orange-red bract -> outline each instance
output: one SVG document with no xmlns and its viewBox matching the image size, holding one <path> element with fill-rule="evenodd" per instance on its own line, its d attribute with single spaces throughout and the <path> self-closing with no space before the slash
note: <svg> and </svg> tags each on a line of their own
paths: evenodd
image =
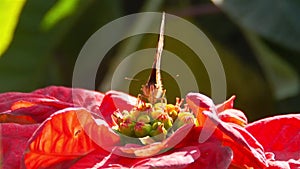
<svg viewBox="0 0 300 169">
<path fill-rule="evenodd" d="M 232 159 L 232 152 L 229 147 L 223 146 L 221 142 L 214 137 L 212 137 L 206 142 L 202 144 L 198 144 L 198 136 L 201 131 L 202 127 L 194 127 L 190 129 L 192 130 L 187 130 L 186 137 L 178 144 L 167 152 L 153 156 L 145 158 L 131 158 L 120 156 L 116 154 L 106 152 L 100 149 L 95 150 L 77 162 L 71 167 L 72 169 L 87 168 L 120 168 L 124 169 L 135 168 L 142 168 L 146 169 L 155 168 L 187 168 L 191 169 L 198 168 L 206 169 L 217 168 L 226 168 L 229 166 Z M 176 140 L 181 133 L 180 132 L 170 137 L 173 137 L 169 140 L 170 144 Z M 215 132 L 214 135 L 219 134 Z"/>
<path fill-rule="evenodd" d="M 234 120 L 227 122 L 228 118 L 225 118 L 225 121 L 219 118 L 219 116 L 222 112 L 227 111 L 227 117 L 230 117 L 234 119 L 239 117 L 233 111 L 229 111 L 231 106 L 233 100 L 232 98 L 228 101 L 223 104 L 222 109 L 219 108 L 219 113 L 217 108 L 211 99 L 199 93 L 189 93 L 187 96 L 187 100 L 193 112 L 194 112 L 198 119 L 204 117 L 206 118 L 200 124 L 201 127 L 206 127 L 207 129 L 220 131 L 221 135 L 217 138 L 222 142 L 223 145 L 230 147 L 233 151 L 233 157 L 232 161 L 231 166 L 239 167 L 241 168 L 246 166 L 256 168 L 263 168 L 267 167 L 266 159 L 264 155 L 263 148 L 241 125 L 240 127 L 240 121 Z M 206 109 L 203 111 L 198 111 L 201 110 Z"/>
<path fill-rule="evenodd" d="M 65 108 L 72 107 L 83 107 L 90 111 L 95 113 L 99 113 L 99 106 L 104 96 L 105 95 L 99 92 L 82 89 L 74 88 L 75 89 L 64 87 L 55 86 L 51 86 L 46 88 L 36 90 L 31 93 L 27 93 L 11 92 L 0 94 L 0 116 L 7 122 L 7 118 L 11 119 L 17 122 L 16 118 L 20 117 L 24 120 L 29 119 L 29 124 L 33 121 L 40 123 L 42 122 L 52 114 L 57 111 Z M 2 116 L 6 114 L 8 116 Z M 25 116 L 29 116 L 26 119 Z"/>
<path fill-rule="evenodd" d="M 26 167 L 31 169 L 52 167 L 57 165 L 61 165 L 64 163 L 68 163 L 72 162 L 94 150 L 97 147 L 88 134 L 95 133 L 99 134 L 97 139 L 105 146 L 109 146 L 116 145 L 119 141 L 119 136 L 109 131 L 107 126 L 101 125 L 97 125 L 92 116 L 87 110 L 78 108 L 68 108 L 55 113 L 42 124 L 37 131 L 34 136 L 29 142 L 28 152 L 26 152 L 24 157 Z M 63 167 L 67 167 L 66 165 Z"/>
<path fill-rule="evenodd" d="M 37 124 L 30 124 L 24 125 L 13 123 L 1 123 L 0 126 L 1 135 L 0 140 L 1 138 L 0 146 L 1 144 L 2 165 L 2 169 L 20 168 L 21 161 L 22 157 L 27 145 L 27 142 L 30 138 L 39 125 Z"/>
<path fill-rule="evenodd" d="M 251 123 L 246 126 L 247 131 L 253 135 L 260 143 L 264 148 L 267 155 L 270 166 L 276 168 L 280 168 L 280 166 L 285 166 L 292 169 L 296 168 L 300 168 L 300 114 L 290 114 L 288 115 L 281 115 L 267 118 Z"/>
<path fill-rule="evenodd" d="M 117 110 L 121 111 L 126 110 L 130 110 L 136 105 L 137 101 L 138 100 L 134 97 L 122 92 L 112 90 L 112 91 L 107 92 L 104 97 L 102 103 L 99 108 L 99 112 L 101 117 L 111 126 L 113 125 L 112 123 L 111 115 Z"/>
<path fill-rule="evenodd" d="M 0 123 L 10 123 L 25 124 L 33 124 L 37 122 L 32 118 L 32 117 L 24 115 L 20 115 L 4 114 L 0 114 Z"/>
<path fill-rule="evenodd" d="M 259 169 L 268 168 L 293 169 L 300 168 L 300 149 L 299 145 L 300 121 L 299 114 L 282 115 L 264 119 L 248 124 L 247 119 L 243 112 L 232 107 L 235 96 L 216 106 L 210 98 L 199 93 L 191 93 L 187 95 L 187 102 L 189 107 L 196 116 L 198 121 L 197 126 L 190 126 L 189 130 L 180 129 L 163 142 L 156 143 L 153 147 L 159 150 L 169 150 L 156 155 L 146 146 L 129 143 L 122 146 L 120 142 L 120 137 L 111 130 L 111 114 L 117 110 L 130 110 L 136 103 L 136 98 L 124 93 L 116 91 L 110 91 L 105 94 L 93 91 L 81 89 L 74 89 L 63 87 L 52 86 L 43 89 L 39 89 L 31 93 L 21 93 L 13 92 L 0 94 L 0 119 L 2 123 L 3 168 L 20 168 L 20 163 L 27 168 L 133 168 L 208 168 L 255 168 Z M 124 153 L 131 153 L 131 158 L 117 155 L 116 151 Z M 139 155 L 135 150 L 148 153 L 149 157 Z M 137 154 L 141 158 L 134 158 Z M 21 157 L 24 151 L 23 160 Z M 103 120 L 107 121 L 107 125 Z M 203 140 L 203 132 L 205 136 Z"/>
</svg>

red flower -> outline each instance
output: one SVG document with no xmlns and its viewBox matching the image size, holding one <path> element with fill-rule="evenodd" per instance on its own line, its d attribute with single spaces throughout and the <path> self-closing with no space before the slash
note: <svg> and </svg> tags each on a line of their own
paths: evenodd
<svg viewBox="0 0 300 169">
<path fill-rule="evenodd" d="M 117 110 L 131 110 L 137 103 L 136 98 L 117 91 L 110 91 L 104 95 L 98 92 L 81 89 L 73 89 L 52 86 L 29 93 L 8 93 L 0 94 L 0 116 L 2 132 L 2 168 L 134 168 L 255 168 L 300 168 L 300 115 L 294 114 L 272 117 L 248 124 L 245 115 L 240 111 L 233 108 L 234 97 L 219 105 L 215 105 L 211 99 L 199 93 L 191 93 L 186 96 L 187 103 L 197 119 L 196 125 L 190 123 L 183 126 L 169 136 L 165 140 L 153 142 L 145 139 L 148 144 L 143 146 L 133 142 L 124 144 L 122 136 L 115 133 L 111 128 L 114 124 L 110 116 Z"/>
</svg>

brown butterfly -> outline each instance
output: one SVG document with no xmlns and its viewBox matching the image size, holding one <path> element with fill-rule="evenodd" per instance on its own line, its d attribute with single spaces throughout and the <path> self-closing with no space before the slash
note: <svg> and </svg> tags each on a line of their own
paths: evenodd
<svg viewBox="0 0 300 169">
<path fill-rule="evenodd" d="M 160 28 L 160 32 L 157 49 L 152 68 L 151 73 L 148 80 L 146 84 L 142 86 L 142 89 L 144 97 L 146 97 L 151 104 L 153 104 L 157 102 L 159 100 L 165 100 L 165 91 L 163 88 L 161 77 L 160 69 L 161 57 L 163 49 L 164 41 L 164 37 L 165 17 L 165 13 L 163 12 L 161 24 Z"/>
</svg>

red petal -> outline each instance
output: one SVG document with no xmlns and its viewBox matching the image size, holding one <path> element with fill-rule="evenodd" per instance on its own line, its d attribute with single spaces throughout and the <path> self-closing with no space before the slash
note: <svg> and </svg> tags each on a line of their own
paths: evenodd
<svg viewBox="0 0 300 169">
<path fill-rule="evenodd" d="M 3 120 L 1 121 L 10 122 L 27 123 L 38 122 L 42 122 L 52 114 L 57 111 L 69 107 L 83 107 L 95 113 L 99 113 L 99 107 L 101 102 L 104 95 L 98 92 L 81 89 L 75 89 L 63 87 L 52 86 L 43 89 L 39 89 L 31 93 L 22 93 L 12 92 L 8 93 L 0 94 L 0 115 Z"/>
<path fill-rule="evenodd" d="M 183 148 L 182 148 L 169 152 L 166 153 L 157 157 L 148 158 L 148 159 L 141 160 L 132 166 L 130 167 L 137 168 L 185 168 L 190 164 L 194 163 L 197 159 L 201 158 L 200 155 L 201 153 L 197 146 L 188 146 Z"/>
<path fill-rule="evenodd" d="M 10 117 L 7 122 L 15 122 L 22 123 L 21 119 L 25 120 L 26 119 L 29 121 L 26 123 L 38 122 L 36 123 L 40 123 L 42 122 L 52 114 L 57 111 L 67 107 L 72 107 L 72 105 L 68 103 L 61 102 L 56 100 L 46 99 L 41 98 L 39 99 L 34 99 L 30 102 L 22 100 L 23 101 L 18 101 L 12 104 L 12 110 L 10 110 L 0 113 L 0 116 L 7 117 L 5 116 Z"/>
<path fill-rule="evenodd" d="M 105 95 L 99 92 L 84 89 L 76 88 L 71 88 L 59 86 L 50 86 L 50 87 L 39 89 L 33 92 L 35 94 L 40 94 L 49 97 L 53 97 L 61 101 L 75 104 L 76 106 L 83 107 L 87 109 L 92 112 L 98 112 L 99 106 L 101 103 L 104 96 Z"/>
<path fill-rule="evenodd" d="M 112 125 L 113 121 L 112 123 L 111 115 L 117 110 L 123 111 L 124 110 L 130 110 L 136 105 L 137 101 L 138 100 L 134 97 L 122 92 L 114 91 L 110 91 L 106 93 L 100 106 L 100 116 L 104 118 L 109 125 Z"/>
<path fill-rule="evenodd" d="M 203 131 L 204 129 L 201 127 L 194 127 L 184 139 L 175 147 L 184 147 L 188 145 L 195 146 L 197 146 L 200 151 L 201 155 L 196 162 L 192 163 L 188 168 L 194 169 L 195 168 L 212 169 L 211 168 L 223 169 L 228 168 L 231 162 L 233 157 L 233 153 L 231 149 L 229 147 L 225 146 L 222 145 L 222 140 L 219 138 L 222 137 L 222 133 L 218 130 L 213 131 L 212 135 L 203 143 L 199 143 L 199 137 Z"/>
<path fill-rule="evenodd" d="M 227 109 L 232 109 L 234 104 L 234 101 L 236 97 L 234 94 L 233 96 L 224 102 L 220 104 L 217 105 L 216 108 L 217 106 L 217 111 L 220 112 L 221 112 Z"/>
<path fill-rule="evenodd" d="M 300 161 L 298 160 L 299 161 L 293 160 L 290 160 L 286 161 L 268 161 L 269 166 L 268 169 L 299 169 L 300 167 Z"/>
<path fill-rule="evenodd" d="M 31 102 L 20 100 L 22 101 L 20 101 L 13 103 L 12 107 L 11 105 L 11 110 L 15 110 L 20 108 L 24 108 L 34 106 L 35 104 Z"/>
<path fill-rule="evenodd" d="M 223 111 L 218 114 L 218 116 L 222 121 L 227 122 L 234 123 L 239 125 L 243 127 L 245 127 L 247 123 L 247 119 L 245 115 L 242 111 L 235 109 L 227 109 Z"/>
<path fill-rule="evenodd" d="M 186 97 L 187 102 L 190 108 L 193 109 L 197 110 L 199 108 L 208 109 L 214 106 L 215 106 L 212 100 L 208 97 L 202 94 L 198 93 L 188 93 Z"/>
<path fill-rule="evenodd" d="M 56 100 L 44 99 L 40 99 L 36 100 L 32 100 L 32 102 L 25 101 L 19 101 L 13 104 L 12 106 L 12 110 L 7 111 L 2 113 L 0 113 L 2 115 L 7 115 L 10 117 L 14 117 L 10 119 L 17 119 L 23 117 L 27 117 L 27 119 L 31 119 L 36 122 L 39 123 L 43 122 L 46 119 L 52 114 L 57 111 L 68 107 L 73 107 L 73 105 L 69 103 L 61 102 Z M 24 102 L 28 103 L 24 105 Z"/>
<path fill-rule="evenodd" d="M 266 158 L 264 154 L 264 150 L 258 141 L 244 128 L 238 125 L 233 124 L 224 122 L 217 118 L 210 112 L 205 111 L 204 114 L 208 116 L 210 120 L 214 123 L 223 134 L 223 137 L 218 139 L 222 140 L 223 144 L 224 145 L 229 146 L 233 151 L 233 157 L 232 165 L 234 165 L 240 167 L 248 166 L 249 167 L 259 168 L 263 168 L 267 166 Z"/>
<path fill-rule="evenodd" d="M 20 168 L 20 167 L 22 156 L 26 148 L 27 142 L 39 125 L 38 124 L 26 125 L 21 125 L 13 123 L 8 123 L 10 124 L 0 124 L 1 136 L 1 142 L 0 144 L 2 148 L 2 162 L 1 166 L 4 168 L 2 169 Z"/>
<path fill-rule="evenodd" d="M 40 99 L 54 99 L 46 96 L 30 93 L 23 93 L 13 92 L 9 92 L 7 93 L 0 94 L 0 112 L 5 112 L 9 110 L 11 110 L 12 105 L 19 101 L 36 102 Z"/>
<path fill-rule="evenodd" d="M 94 150 L 95 148 L 95 144 L 89 136 L 93 132 L 99 132 L 98 138 L 102 143 L 102 145 L 110 146 L 117 143 L 120 139 L 113 133 L 108 133 L 110 132 L 102 133 L 109 130 L 106 130 L 107 126 L 101 125 L 98 126 L 95 122 L 90 113 L 83 109 L 69 108 L 60 111 L 54 114 L 42 124 L 38 130 L 32 138 L 31 137 L 29 148 L 25 155 L 25 166 L 28 168 L 40 168 L 47 167 L 60 166 L 61 168 L 62 163 L 73 161 Z M 65 164 L 64 167 L 68 167 Z"/>
<path fill-rule="evenodd" d="M 252 135 L 242 127 L 237 125 L 233 123 L 227 123 L 220 120 L 215 111 L 215 107 L 211 99 L 201 94 L 197 93 L 189 93 L 187 96 L 187 102 L 192 111 L 197 115 L 197 119 L 203 129 L 199 137 L 199 141 L 203 142 L 213 135 L 215 129 L 221 131 L 223 136 L 218 138 L 223 142 L 223 145 L 229 146 L 233 151 L 234 156 L 232 164 L 238 167 L 245 167 L 245 166 L 257 168 L 263 168 L 267 166 L 267 164 L 263 149 L 262 147 Z M 230 107 L 230 104 L 233 103 L 233 96 L 229 101 L 225 102 L 222 109 L 226 107 Z"/>
<path fill-rule="evenodd" d="M 177 146 L 170 150 L 162 154 L 153 157 L 143 158 L 130 158 L 121 156 L 98 149 L 78 161 L 75 165 L 71 167 L 72 169 L 81 168 L 147 168 L 201 168 L 205 169 L 218 168 L 222 169 L 228 167 L 231 161 L 232 157 L 232 151 L 227 147 L 222 146 L 222 143 L 213 137 L 208 141 L 202 144 L 198 144 L 198 137 L 195 137 L 195 135 L 199 135 L 199 131 L 202 129 L 198 127 L 189 132 L 187 137 L 181 142 L 179 148 Z M 177 136 L 171 136 L 173 141 Z"/>
<path fill-rule="evenodd" d="M 230 165 L 233 157 L 233 153 L 231 149 L 229 147 L 221 145 L 219 142 L 219 144 L 215 142 L 204 142 L 206 143 L 199 144 L 198 148 L 199 148 L 201 155 L 196 162 L 195 162 L 188 166 L 189 169 L 199 168 L 204 169 L 213 169 L 211 168 L 218 169 L 227 169 Z"/>
<path fill-rule="evenodd" d="M 41 95 L 58 99 L 59 100 L 64 102 L 73 103 L 72 91 L 73 89 L 71 88 L 59 86 L 50 86 L 45 88 L 39 89 L 38 89 L 32 92 L 32 93 Z M 83 90 L 85 89 L 80 89 Z"/>
<path fill-rule="evenodd" d="M 215 106 L 212 100 L 208 97 L 202 94 L 198 93 L 188 93 L 186 97 L 186 101 L 189 107 L 190 108 L 191 108 L 193 113 L 194 113 L 197 118 L 198 122 L 200 126 L 203 126 L 206 120 L 206 116 L 203 113 L 203 111 L 208 110 L 212 109 L 210 108 L 215 108 Z"/>
<path fill-rule="evenodd" d="M 92 168 L 94 169 L 99 168 L 121 168 L 123 169 L 128 168 L 140 160 L 142 159 L 138 158 L 133 158 L 121 157 L 112 153 L 102 150 L 104 149 L 99 148 L 85 156 L 79 160 L 73 165 L 69 168 L 72 169 Z"/>
<path fill-rule="evenodd" d="M 199 149 L 195 146 L 190 146 L 165 153 L 159 156 L 148 158 L 131 158 L 119 156 L 115 154 L 101 151 L 102 150 L 98 150 L 91 153 L 77 162 L 76 164 L 71 167 L 72 169 L 79 168 L 136 168 L 182 168 L 194 162 L 199 158 L 200 154 Z"/>
<path fill-rule="evenodd" d="M 285 115 L 276 116 L 260 120 L 250 124 L 246 128 L 264 147 L 265 151 L 270 152 L 274 152 L 276 160 L 287 161 L 291 159 L 299 160 L 300 158 L 300 114 L 291 114 Z"/>
<path fill-rule="evenodd" d="M 34 119 L 29 116 L 18 115 L 4 114 L 0 114 L 0 123 L 11 123 L 26 124 L 32 124 L 37 123 Z"/>
</svg>

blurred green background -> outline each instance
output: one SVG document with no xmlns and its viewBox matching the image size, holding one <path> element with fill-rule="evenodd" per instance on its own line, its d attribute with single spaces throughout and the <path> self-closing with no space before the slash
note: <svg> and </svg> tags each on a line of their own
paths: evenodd
<svg viewBox="0 0 300 169">
<path fill-rule="evenodd" d="M 146 1 L 136 0 L 50 0 L 46 1 L 36 0 L 0 0 L 0 27 L 1 31 L 0 42 L 0 92 L 17 91 L 27 92 L 50 85 L 58 85 L 71 86 L 73 68 L 77 57 L 83 45 L 93 33 L 107 23 L 125 15 L 147 11 L 166 12 L 187 19 L 201 29 L 210 39 L 221 57 L 227 78 L 228 98 L 233 94 L 237 95 L 236 107 L 244 111 L 251 121 L 268 116 L 293 112 L 300 112 L 299 76 L 300 72 L 300 1 L 296 0 L 275 1 L 269 0 L 215 0 L 211 1 L 205 0 L 188 0 L 184 1 L 178 0 L 150 0 Z M 109 70 L 116 66 L 116 54 L 121 51 L 129 54 L 138 50 L 157 46 L 157 35 L 146 34 L 129 38 L 124 40 L 110 50 L 105 57 L 99 68 L 95 87 L 101 90 L 106 78 L 112 75 Z M 195 76 L 199 77 L 197 81 L 200 92 L 210 95 L 210 83 L 204 66 L 196 60 L 189 48 L 175 39 L 166 37 L 165 49 L 170 51 L 181 57 L 189 65 Z M 168 97 L 172 98 L 178 94 L 178 85 L 174 83 L 174 77 L 163 72 L 164 85 L 168 90 Z M 140 72 L 134 79 L 140 79 L 137 81 L 133 80 L 130 86 L 130 92 L 134 94 L 139 93 L 139 86 L 147 80 L 148 72 Z M 124 49 L 128 44 L 132 47 Z"/>
</svg>

